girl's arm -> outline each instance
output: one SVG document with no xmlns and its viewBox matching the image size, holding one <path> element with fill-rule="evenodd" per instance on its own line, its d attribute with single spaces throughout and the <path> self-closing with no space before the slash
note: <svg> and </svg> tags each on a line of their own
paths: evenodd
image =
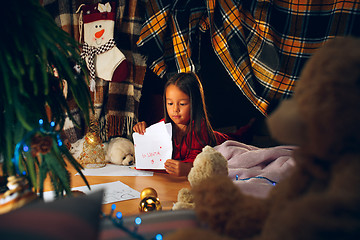
<svg viewBox="0 0 360 240">
<path fill-rule="evenodd" d="M 167 172 L 172 175 L 178 176 L 178 177 L 182 176 L 186 176 L 189 174 L 191 167 L 192 169 L 193 163 L 191 162 L 184 162 L 177 160 L 172 159 L 168 159 L 165 163 L 165 167 L 166 171 Z"/>
</svg>

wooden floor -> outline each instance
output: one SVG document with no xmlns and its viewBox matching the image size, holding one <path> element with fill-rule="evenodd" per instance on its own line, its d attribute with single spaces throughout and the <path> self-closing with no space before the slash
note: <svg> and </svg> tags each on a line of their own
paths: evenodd
<svg viewBox="0 0 360 240">
<path fill-rule="evenodd" d="M 140 192 L 145 188 L 150 187 L 154 188 L 157 192 L 159 198 L 162 205 L 163 210 L 170 210 L 175 202 L 177 201 L 177 197 L 178 191 L 182 188 L 187 187 L 191 187 L 186 177 L 175 177 L 171 175 L 164 173 L 157 173 L 155 172 L 153 176 L 129 176 L 125 177 L 93 176 L 85 176 L 90 185 L 110 182 L 119 181 Z M 123 216 L 127 216 L 136 214 L 140 213 L 138 209 L 140 201 L 140 197 L 139 199 L 135 199 L 117 202 L 103 205 L 102 211 L 106 214 L 110 213 L 112 204 L 116 204 L 116 212 L 122 212 Z M 75 176 L 76 171 L 70 169 L 69 171 L 72 177 L 72 188 L 86 185 L 80 176 Z"/>
</svg>

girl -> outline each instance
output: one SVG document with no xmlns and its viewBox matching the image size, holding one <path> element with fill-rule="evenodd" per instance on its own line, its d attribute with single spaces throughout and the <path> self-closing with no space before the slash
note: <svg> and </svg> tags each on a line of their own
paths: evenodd
<svg viewBox="0 0 360 240">
<path fill-rule="evenodd" d="M 165 168 L 167 173 L 177 176 L 187 176 L 192 166 L 194 159 L 202 150 L 206 145 L 215 146 L 229 139 L 227 135 L 214 131 L 211 126 L 208 117 L 205 103 L 203 87 L 198 77 L 195 73 L 179 73 L 170 78 L 165 85 L 163 98 L 165 118 L 162 120 L 172 124 L 173 155 L 173 159 L 168 159 L 165 163 Z M 147 126 L 146 122 L 138 122 L 133 128 L 134 132 L 137 132 L 143 135 Z"/>
</svg>

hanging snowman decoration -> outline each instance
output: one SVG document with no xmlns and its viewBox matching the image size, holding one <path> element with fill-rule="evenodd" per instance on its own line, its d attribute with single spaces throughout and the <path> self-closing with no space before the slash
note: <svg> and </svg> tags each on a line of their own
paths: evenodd
<svg viewBox="0 0 360 240">
<path fill-rule="evenodd" d="M 90 90 L 94 92 L 95 90 L 95 81 L 96 77 L 100 78 L 107 81 L 121 82 L 128 76 L 128 68 L 126 59 L 124 55 L 117 47 L 114 38 L 115 4 L 114 2 L 109 2 L 104 4 L 99 3 L 95 4 L 83 5 L 80 7 L 81 11 L 80 20 L 80 27 L 82 27 L 81 19 L 82 19 L 84 32 L 84 41 L 81 56 L 86 62 L 90 76 Z M 79 33 L 83 33 L 81 29 Z"/>
</svg>

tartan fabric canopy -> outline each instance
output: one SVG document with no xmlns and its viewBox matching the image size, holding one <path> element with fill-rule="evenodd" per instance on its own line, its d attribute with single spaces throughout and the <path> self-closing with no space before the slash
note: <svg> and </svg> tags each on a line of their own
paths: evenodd
<svg viewBox="0 0 360 240">
<path fill-rule="evenodd" d="M 328 40 L 336 37 L 349 35 L 360 36 L 360 3 L 356 1 L 333 0 L 325 1 L 291 1 L 265 0 L 261 1 L 219 0 L 196 1 L 186 0 L 148 0 L 145 19 L 137 45 L 148 57 L 148 65 L 160 77 L 172 75 L 177 72 L 198 71 L 200 66 L 199 57 L 199 52 L 202 33 L 210 33 L 212 47 L 228 74 L 244 94 L 258 110 L 266 116 L 269 112 L 272 104 L 275 105 L 280 101 L 291 96 L 296 82 L 305 63 L 316 50 Z"/>
</svg>

